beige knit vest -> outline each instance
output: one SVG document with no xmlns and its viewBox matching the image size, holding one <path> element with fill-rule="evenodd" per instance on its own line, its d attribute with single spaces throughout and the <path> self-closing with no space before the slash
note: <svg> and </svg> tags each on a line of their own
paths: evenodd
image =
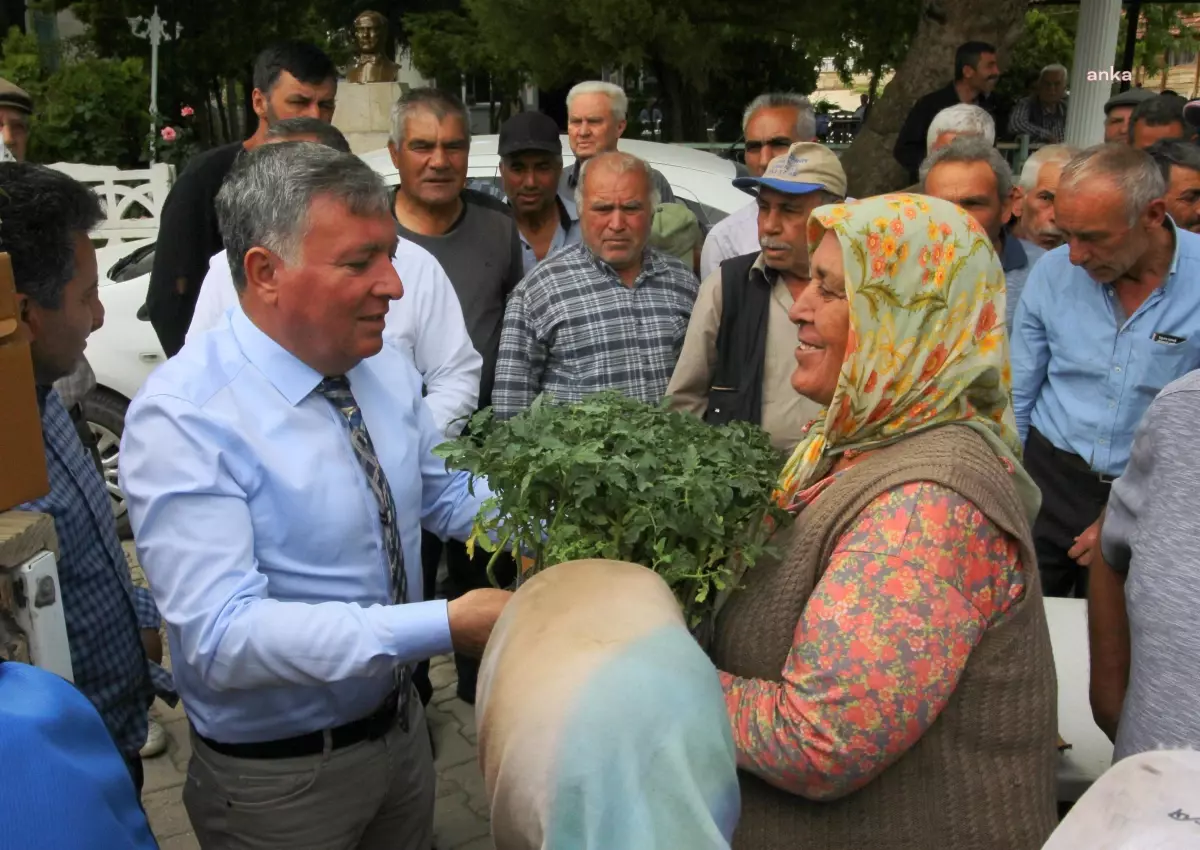
<svg viewBox="0 0 1200 850">
<path fill-rule="evenodd" d="M 743 589 L 732 595 L 717 623 L 713 652 L 719 668 L 734 675 L 779 681 L 800 617 L 837 541 L 869 503 L 890 489 L 915 481 L 931 481 L 953 489 L 976 505 L 997 527 L 1019 540 L 1027 590 L 1008 618 L 988 630 L 972 652 L 957 688 L 942 713 L 914 747 L 863 788 L 836 801 L 818 802 L 789 794 L 746 772 L 741 772 L 742 815 L 734 843 L 735 850 L 1028 850 L 1040 849 L 1056 825 L 1057 691 L 1052 652 L 1029 525 L 1009 475 L 981 437 L 964 426 L 945 426 L 907 439 L 870 455 L 848 470 L 800 514 L 795 524 L 777 540 L 782 559 L 765 559 L 745 576 Z"/>
</svg>

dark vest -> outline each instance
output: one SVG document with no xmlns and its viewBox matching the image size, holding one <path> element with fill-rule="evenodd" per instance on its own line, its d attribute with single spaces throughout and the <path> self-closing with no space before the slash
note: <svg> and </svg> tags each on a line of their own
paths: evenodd
<svg viewBox="0 0 1200 850">
<path fill-rule="evenodd" d="M 709 393 L 704 420 L 712 425 L 722 425 L 734 421 L 745 421 L 761 426 L 762 418 L 764 365 L 772 284 L 762 272 L 752 268 L 760 253 L 756 252 L 721 262 L 722 300 L 722 314 L 716 342 L 717 363 Z"/>
</svg>

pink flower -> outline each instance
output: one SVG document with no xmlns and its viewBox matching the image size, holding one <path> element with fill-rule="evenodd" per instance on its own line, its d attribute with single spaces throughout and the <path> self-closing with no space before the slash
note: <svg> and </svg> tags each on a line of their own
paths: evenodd
<svg viewBox="0 0 1200 850">
<path fill-rule="evenodd" d="M 184 106 L 181 110 L 181 116 L 186 118 L 194 115 L 194 109 L 189 106 Z"/>
<path fill-rule="evenodd" d="M 177 137 L 177 132 L 173 127 L 167 126 L 161 130 L 161 136 L 164 141 L 169 143 L 175 141 Z"/>
</svg>

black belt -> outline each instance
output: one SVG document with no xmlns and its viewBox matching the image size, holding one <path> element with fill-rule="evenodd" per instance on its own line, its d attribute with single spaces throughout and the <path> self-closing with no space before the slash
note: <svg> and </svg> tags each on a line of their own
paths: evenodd
<svg viewBox="0 0 1200 850">
<path fill-rule="evenodd" d="M 1047 438 L 1037 430 L 1031 427 L 1030 432 L 1030 439 L 1038 441 L 1044 449 L 1065 465 L 1080 473 L 1097 479 L 1101 484 L 1110 485 L 1116 478 L 1094 470 L 1088 461 L 1073 452 L 1061 449 L 1055 445 Z"/>
<path fill-rule="evenodd" d="M 320 730 L 289 738 L 263 742 L 231 744 L 214 741 L 199 734 L 193 727 L 193 731 L 204 744 L 214 751 L 231 757 L 253 759 L 274 759 L 291 758 L 321 754 L 325 748 L 325 733 L 329 732 L 331 739 L 331 749 L 336 750 L 367 740 L 376 740 L 384 736 L 397 721 L 398 694 L 394 691 L 375 712 L 365 717 L 328 730 Z"/>
</svg>

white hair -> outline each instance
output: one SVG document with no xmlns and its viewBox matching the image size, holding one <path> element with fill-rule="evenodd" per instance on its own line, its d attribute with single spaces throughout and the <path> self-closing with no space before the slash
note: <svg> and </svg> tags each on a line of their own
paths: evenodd
<svg viewBox="0 0 1200 850">
<path fill-rule="evenodd" d="M 575 188 L 574 197 L 576 208 L 581 211 L 584 209 L 585 179 L 589 170 L 597 167 L 607 167 L 618 175 L 634 171 L 640 171 L 644 174 L 648 191 L 650 210 L 654 211 L 661 202 L 661 194 L 654 180 L 649 164 L 637 156 L 621 151 L 611 151 L 599 154 L 583 162 L 579 174 Z"/>
<path fill-rule="evenodd" d="M 1064 166 L 1060 180 L 1060 190 L 1098 179 L 1107 179 L 1116 185 L 1125 201 L 1128 222 L 1132 226 L 1150 204 L 1165 194 L 1167 185 L 1160 168 L 1152 156 L 1145 152 L 1127 145 L 1103 144 L 1086 149 L 1073 158 Z"/>
<path fill-rule="evenodd" d="M 744 135 L 748 125 L 755 113 L 762 109 L 778 109 L 793 108 L 798 111 L 795 128 L 795 137 L 797 141 L 810 141 L 816 138 L 816 119 L 814 110 L 808 97 L 793 93 L 765 93 L 754 98 L 744 111 L 742 122 L 742 131 Z"/>
<path fill-rule="evenodd" d="M 919 168 L 920 184 L 924 193 L 928 175 L 940 163 L 972 163 L 981 162 L 987 164 L 994 173 L 998 196 L 1002 204 L 1008 199 L 1012 189 L 1013 177 L 1011 169 L 1006 159 L 995 147 L 979 137 L 963 135 L 955 139 L 948 145 L 929 154 Z"/>
<path fill-rule="evenodd" d="M 1065 79 L 1069 79 L 1069 72 L 1067 68 L 1061 64 L 1057 63 L 1052 63 L 1042 68 L 1039 75 L 1038 80 L 1039 82 L 1049 74 L 1056 73 L 1061 73 Z"/>
<path fill-rule="evenodd" d="M 1057 164 L 1064 165 L 1079 153 L 1079 149 L 1065 144 L 1054 144 L 1045 146 L 1035 151 L 1026 159 L 1020 174 L 1018 184 L 1024 191 L 1031 192 L 1035 189 L 1042 167 L 1049 164 Z"/>
<path fill-rule="evenodd" d="M 950 132 L 962 135 L 971 135 L 983 137 L 989 146 L 994 144 L 996 133 L 994 120 L 986 110 L 972 104 L 961 103 L 941 110 L 934 118 L 927 133 L 927 151 L 932 149 L 938 136 L 944 133 Z"/>
<path fill-rule="evenodd" d="M 618 122 L 626 120 L 628 108 L 628 97 L 621 87 L 605 81 L 584 81 L 571 88 L 567 95 L 566 102 L 569 111 L 575 98 L 581 95 L 600 94 L 607 96 L 609 100 L 613 119 Z"/>
</svg>

